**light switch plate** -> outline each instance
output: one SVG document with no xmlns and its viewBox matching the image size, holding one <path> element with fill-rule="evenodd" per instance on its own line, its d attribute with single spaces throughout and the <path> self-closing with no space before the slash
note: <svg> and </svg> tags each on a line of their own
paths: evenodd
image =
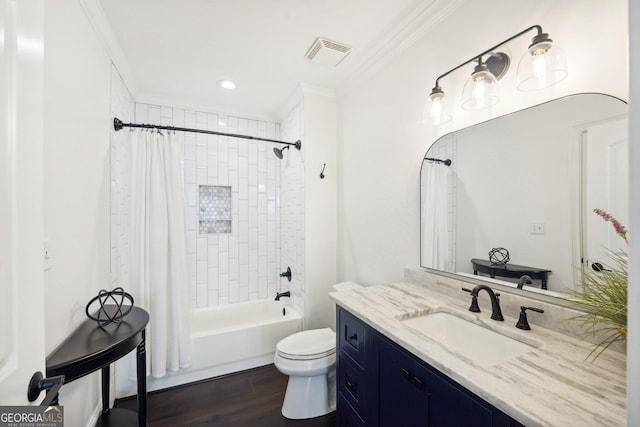
<svg viewBox="0 0 640 427">
<path fill-rule="evenodd" d="M 532 222 L 530 228 L 530 234 L 539 235 L 544 235 L 545 233 L 545 223 L 543 222 Z"/>
</svg>

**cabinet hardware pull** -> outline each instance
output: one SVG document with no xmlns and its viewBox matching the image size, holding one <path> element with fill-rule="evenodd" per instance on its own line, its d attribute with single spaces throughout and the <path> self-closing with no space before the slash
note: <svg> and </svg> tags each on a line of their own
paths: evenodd
<svg viewBox="0 0 640 427">
<path fill-rule="evenodd" d="M 402 377 L 406 380 L 410 380 L 411 375 L 409 371 L 403 368 L 402 371 Z"/>
<path fill-rule="evenodd" d="M 354 386 L 355 385 L 348 380 L 347 379 L 345 384 L 346 386 L 349 390 L 352 390 Z"/>
<path fill-rule="evenodd" d="M 358 338 L 357 334 L 355 333 L 349 337 L 348 338 L 348 342 L 353 345 L 353 341 L 357 342 Z"/>
<path fill-rule="evenodd" d="M 416 377 L 414 377 L 413 380 L 414 385 L 418 390 L 422 389 L 423 383 L 421 380 Z"/>
</svg>

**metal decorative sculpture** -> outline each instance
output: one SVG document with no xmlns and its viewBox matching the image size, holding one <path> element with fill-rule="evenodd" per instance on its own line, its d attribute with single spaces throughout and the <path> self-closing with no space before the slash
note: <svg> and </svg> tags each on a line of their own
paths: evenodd
<svg viewBox="0 0 640 427">
<path fill-rule="evenodd" d="M 87 317 L 97 322 L 100 327 L 106 326 L 111 323 L 118 323 L 131 311 L 134 304 L 134 299 L 130 294 L 124 291 L 120 286 L 111 291 L 107 291 L 103 289 L 99 291 L 98 295 L 90 300 L 85 309 Z M 99 310 L 94 315 L 90 314 L 90 308 L 94 302 L 98 301 L 100 306 Z M 115 306 L 115 309 L 106 310 L 107 303 L 109 307 Z M 128 300 L 129 304 L 123 306 L 124 301 Z M 113 304 L 108 304 L 109 302 L 113 302 Z"/>
<path fill-rule="evenodd" d="M 500 247 L 498 248 L 494 248 L 489 251 L 489 259 L 492 264 L 499 265 L 504 265 L 508 263 L 510 259 L 508 249 Z"/>
</svg>

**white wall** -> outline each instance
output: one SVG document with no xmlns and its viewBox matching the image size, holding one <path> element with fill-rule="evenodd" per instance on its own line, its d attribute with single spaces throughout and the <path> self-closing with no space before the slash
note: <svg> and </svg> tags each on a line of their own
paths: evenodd
<svg viewBox="0 0 640 427">
<path fill-rule="evenodd" d="M 110 88 L 111 64 L 77 0 L 62 0 L 54 2 L 45 2 L 44 182 L 44 236 L 49 242 L 52 268 L 45 272 L 45 345 L 47 354 L 57 347 L 85 318 L 84 306 L 102 288 L 108 289 L 110 284 L 109 169 Z M 65 420 L 68 425 L 84 425 L 90 419 L 99 400 L 97 373 L 65 385 L 60 392 L 60 403 L 65 406 Z"/>
<path fill-rule="evenodd" d="M 281 128 L 283 140 L 291 141 L 302 140 L 302 151 L 291 149 L 286 153 L 281 171 L 281 234 L 282 238 L 281 263 L 283 271 L 289 265 L 292 269 L 292 282 L 281 281 L 284 290 L 292 290 L 292 304 L 303 311 L 305 329 L 334 326 L 333 304 L 327 296 L 336 282 L 336 245 L 337 211 L 336 204 L 337 178 L 336 143 L 337 128 L 336 101 L 334 93 L 325 89 L 302 84 L 294 92 L 282 110 Z M 324 180 L 319 175 L 325 165 Z"/>
<path fill-rule="evenodd" d="M 499 0 L 484 2 L 467 2 L 430 30 L 410 48 L 381 70 L 339 98 L 340 152 L 340 179 L 343 185 L 339 194 L 338 269 L 339 280 L 352 280 L 365 284 L 379 284 L 401 279 L 403 267 L 419 265 L 419 173 L 422 156 L 437 137 L 460 128 L 568 94 L 580 92 L 601 92 L 627 99 L 626 2 L 601 0 L 586 2 L 575 0 L 559 2 L 548 0 L 534 2 Z M 568 57 L 569 76 L 561 83 L 542 91 L 522 93 L 515 89 L 515 70 L 520 56 L 530 39 L 528 35 L 506 47 L 513 57 L 512 69 L 501 81 L 501 102 L 485 112 L 466 112 L 457 107 L 453 112 L 453 121 L 436 129 L 421 124 L 422 105 L 437 77 L 460 63 L 533 24 L 540 24 L 563 49 Z M 459 70 L 440 81 L 441 85 L 456 105 L 468 74 Z M 479 21 L 493 24 L 478 26 Z M 598 60 L 593 59 L 593 52 L 597 52 Z"/>
<path fill-rule="evenodd" d="M 304 205 L 305 221 L 305 261 L 306 271 L 305 328 L 309 329 L 333 326 L 335 321 L 333 309 L 334 305 L 328 296 L 336 282 L 337 206 L 336 194 L 337 190 L 337 125 L 336 98 L 332 92 L 317 88 L 303 86 L 304 108 L 304 121 L 305 191 Z M 319 178 L 325 164 L 324 179 Z"/>
</svg>

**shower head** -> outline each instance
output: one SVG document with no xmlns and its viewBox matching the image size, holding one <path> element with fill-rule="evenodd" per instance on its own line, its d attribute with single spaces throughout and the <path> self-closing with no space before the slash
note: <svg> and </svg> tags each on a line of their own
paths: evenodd
<svg viewBox="0 0 640 427">
<path fill-rule="evenodd" d="M 280 159 L 282 159 L 284 150 L 291 148 L 288 145 L 281 149 L 277 148 L 273 148 L 274 154 Z"/>
</svg>

